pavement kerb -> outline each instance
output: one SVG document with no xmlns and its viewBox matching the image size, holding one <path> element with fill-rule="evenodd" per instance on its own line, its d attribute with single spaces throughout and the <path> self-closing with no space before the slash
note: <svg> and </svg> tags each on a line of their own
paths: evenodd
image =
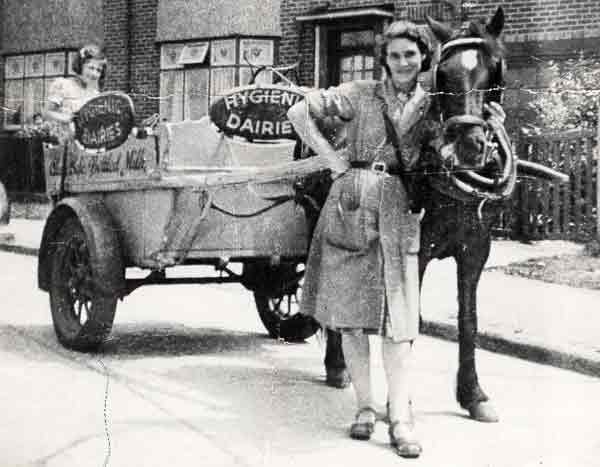
<svg viewBox="0 0 600 467">
<path fill-rule="evenodd" d="M 38 256 L 39 248 L 33 247 L 29 247 L 16 244 L 0 243 L 0 251 L 10 252 L 13 253 L 30 256 Z"/>
<path fill-rule="evenodd" d="M 483 331 L 478 331 L 477 338 L 477 348 L 514 357 L 533 362 L 552 366 L 600 378 L 600 362 L 570 353 L 538 345 L 512 340 L 495 333 Z M 455 325 L 429 320 L 422 320 L 420 333 L 429 336 L 455 342 L 458 342 L 458 331 Z"/>
<path fill-rule="evenodd" d="M 533 362 L 552 366 L 600 378 L 600 362 L 589 358 L 544 346 L 510 339 L 499 334 L 483 330 L 479 330 L 477 337 L 477 348 L 514 357 Z M 458 342 L 458 333 L 457 326 L 445 322 L 429 320 L 421 320 L 421 334 L 454 342 Z M 13 242 L 4 243 L 0 242 L 0 251 L 8 252 L 30 256 L 38 256 L 39 247 L 19 245 Z"/>
</svg>

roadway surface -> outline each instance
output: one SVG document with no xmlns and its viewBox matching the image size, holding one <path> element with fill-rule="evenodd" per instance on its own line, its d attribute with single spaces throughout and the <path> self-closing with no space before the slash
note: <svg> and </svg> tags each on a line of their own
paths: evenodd
<svg viewBox="0 0 600 467">
<path fill-rule="evenodd" d="M 48 296 L 36 287 L 36 258 L 0 252 L 0 358 L 2 362 L 0 369 L 0 466 L 72 467 L 104 466 L 371 466 L 385 467 L 406 464 L 439 467 L 597 466 L 600 450 L 600 379 L 479 350 L 478 354 L 479 375 L 485 389 L 492 397 L 502 420 L 497 424 L 483 424 L 469 420 L 456 404 L 453 394 L 457 354 L 456 344 L 421 336 L 417 344 L 414 369 L 416 421 L 425 453 L 417 460 L 399 459 L 389 447 L 386 424 L 379 423 L 371 442 L 352 441 L 346 434 L 354 412 L 353 391 L 325 387 L 322 361 L 323 343 L 316 337 L 303 344 L 286 344 L 268 339 L 259 321 L 249 292 L 237 285 L 148 287 L 139 289 L 119 304 L 112 335 L 102 354 L 80 354 L 66 350 L 57 343 L 51 323 Z M 377 393 L 381 405 L 386 400 L 383 373 L 375 352 Z"/>
</svg>

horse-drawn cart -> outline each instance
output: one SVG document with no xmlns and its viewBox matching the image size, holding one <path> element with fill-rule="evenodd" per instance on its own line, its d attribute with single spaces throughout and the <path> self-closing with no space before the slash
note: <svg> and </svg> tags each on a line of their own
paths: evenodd
<svg viewBox="0 0 600 467">
<path fill-rule="evenodd" d="M 132 102 L 124 93 L 106 93 L 88 102 L 77 115 L 75 138 L 45 149 L 45 164 L 48 193 L 54 201 L 54 207 L 46 222 L 39 254 L 38 280 L 40 288 L 49 292 L 53 322 L 59 341 L 67 347 L 80 350 L 96 349 L 107 337 L 114 321 L 117 302 L 142 285 L 153 284 L 240 282 L 253 292 L 260 317 L 271 336 L 300 341 L 317 330 L 314 320 L 295 314 L 291 305 L 297 293 L 309 241 L 309 226 L 306 209 L 310 209 L 311 200 L 301 192 L 306 176 L 326 169 L 320 157 L 294 161 L 294 136 L 285 111 L 302 96 L 291 89 L 280 86 L 250 87 L 234 90 L 211 107 L 211 118 L 136 128 Z M 212 265 L 220 274 L 207 277 L 170 277 L 166 272 L 171 266 Z M 148 272 L 144 278 L 129 278 L 125 271 L 130 267 L 142 268 Z M 241 263 L 241 273 L 232 271 L 231 263 Z"/>
</svg>

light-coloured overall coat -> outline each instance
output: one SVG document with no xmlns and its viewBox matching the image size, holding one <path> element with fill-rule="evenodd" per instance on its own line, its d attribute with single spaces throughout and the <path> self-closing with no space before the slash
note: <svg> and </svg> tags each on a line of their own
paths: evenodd
<svg viewBox="0 0 600 467">
<path fill-rule="evenodd" d="M 417 256 L 419 245 L 419 214 L 410 213 L 406 189 L 399 177 L 367 169 L 351 168 L 334 181 L 317 223 L 311 243 L 302 293 L 301 312 L 313 316 L 324 326 L 339 330 L 358 329 L 390 337 L 397 341 L 414 340 L 418 333 L 419 294 Z M 395 96 L 390 85 L 380 81 L 356 81 L 333 88 L 311 92 L 298 106 L 304 106 L 317 123 L 336 118 L 335 111 L 326 102 L 342 102 L 341 107 L 351 106 L 353 118 L 337 126 L 337 153 L 349 161 L 384 162 L 387 167 L 399 167 L 398 159 L 386 128 L 383 113 L 387 112 L 393 125 L 405 169 L 413 168 L 424 146 L 434 143 L 429 118 L 430 99 L 419 85 L 407 102 Z"/>
</svg>

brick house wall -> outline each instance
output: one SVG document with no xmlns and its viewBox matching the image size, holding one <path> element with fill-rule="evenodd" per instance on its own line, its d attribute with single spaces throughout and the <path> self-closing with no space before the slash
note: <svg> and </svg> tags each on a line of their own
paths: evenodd
<svg viewBox="0 0 600 467">
<path fill-rule="evenodd" d="M 158 111 L 159 52 L 155 42 L 156 34 L 156 17 L 158 0 L 104 0 L 104 25 L 106 41 L 105 48 L 109 64 L 109 71 L 104 89 L 119 90 L 130 94 L 134 102 L 138 118 L 144 118 Z"/>
<path fill-rule="evenodd" d="M 159 46 L 155 43 L 156 37 L 158 0 L 131 0 L 133 13 L 131 23 L 130 54 L 131 60 L 130 88 L 139 118 L 144 118 L 159 111 L 159 75 L 160 61 Z"/>
<path fill-rule="evenodd" d="M 308 14 L 329 3 L 333 5 L 331 9 L 367 7 L 375 7 L 393 10 L 395 19 L 405 18 L 423 21 L 426 14 L 438 19 L 451 20 L 453 16 L 450 6 L 439 1 L 399 0 L 386 2 L 370 0 L 351 0 L 331 2 L 320 0 L 281 0 L 281 17 L 282 39 L 280 45 L 280 64 L 290 64 L 300 60 L 300 78 L 302 84 L 310 86 L 314 84 L 314 52 L 315 42 L 314 31 L 310 24 L 300 26 L 296 21 L 296 17 Z"/>
<path fill-rule="evenodd" d="M 281 22 L 283 35 L 280 50 L 280 63 L 288 64 L 299 60 L 301 64 L 301 85 L 314 86 L 315 37 L 313 24 L 298 25 L 296 17 L 313 13 L 330 2 L 330 10 L 366 7 L 393 8 L 395 19 L 409 19 L 416 22 L 423 22 L 426 14 L 438 19 L 458 25 L 462 19 L 489 18 L 501 4 L 505 14 L 504 40 L 507 46 L 507 89 L 505 93 L 505 107 L 509 115 L 508 122 L 518 126 L 534 117 L 525 104 L 534 98 L 536 92 L 543 92 L 554 77 L 549 68 L 551 60 L 560 63 L 569 58 L 575 58 L 582 52 L 587 56 L 600 55 L 600 0 L 475 0 L 427 1 L 409 0 L 388 2 L 361 0 L 327 2 L 316 0 L 281 0 Z"/>
</svg>

